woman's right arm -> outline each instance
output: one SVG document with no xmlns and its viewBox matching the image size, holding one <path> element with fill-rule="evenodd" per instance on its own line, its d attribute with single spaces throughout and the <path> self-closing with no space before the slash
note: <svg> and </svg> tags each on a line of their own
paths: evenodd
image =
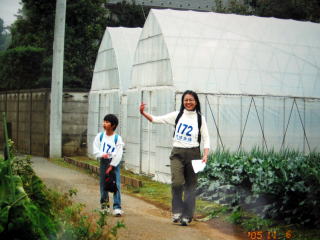
<svg viewBox="0 0 320 240">
<path fill-rule="evenodd" d="M 175 125 L 175 120 L 178 114 L 178 112 L 173 112 L 160 116 L 154 116 L 144 111 L 145 107 L 146 104 L 142 103 L 141 104 L 139 109 L 141 114 L 142 115 L 151 122 L 155 123 L 166 124 Z"/>
<path fill-rule="evenodd" d="M 153 120 L 152 116 L 144 111 L 145 107 L 146 104 L 142 103 L 141 104 L 139 109 L 140 109 L 141 116 L 142 115 L 148 120 L 151 122 L 153 121 Z"/>
</svg>

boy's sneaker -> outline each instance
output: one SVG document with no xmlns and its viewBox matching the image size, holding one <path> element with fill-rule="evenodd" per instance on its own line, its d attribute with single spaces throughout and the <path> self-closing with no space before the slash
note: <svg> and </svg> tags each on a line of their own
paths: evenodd
<svg viewBox="0 0 320 240">
<path fill-rule="evenodd" d="M 181 215 L 183 214 L 180 213 L 174 213 L 172 216 L 172 220 L 174 223 L 178 223 L 181 219 Z"/>
<path fill-rule="evenodd" d="M 184 217 L 182 218 L 181 218 L 180 222 L 181 226 L 187 226 L 191 221 L 191 219 L 189 218 Z"/>
<path fill-rule="evenodd" d="M 117 217 L 120 217 L 123 213 L 124 212 L 120 209 L 114 209 L 113 211 L 113 215 Z"/>
</svg>

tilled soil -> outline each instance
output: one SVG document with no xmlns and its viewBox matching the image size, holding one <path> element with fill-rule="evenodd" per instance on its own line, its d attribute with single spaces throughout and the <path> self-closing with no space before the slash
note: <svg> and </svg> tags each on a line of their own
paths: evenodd
<svg viewBox="0 0 320 240">
<path fill-rule="evenodd" d="M 246 239 L 239 232 L 233 229 L 232 225 L 217 225 L 194 221 L 187 227 L 172 223 L 170 217 L 170 213 L 142 200 L 122 193 L 122 206 L 124 213 L 122 217 L 111 217 L 111 221 L 123 220 L 127 228 L 119 229 L 119 240 L 136 240 L 235 240 Z M 62 192 L 66 192 L 70 189 L 78 189 L 77 195 L 73 198 L 76 202 L 85 203 L 87 211 L 93 211 L 100 208 L 99 199 L 99 184 L 97 178 L 90 176 L 87 174 L 59 166 L 48 161 L 47 159 L 39 157 L 32 157 L 33 167 L 36 173 L 45 183 L 48 187 Z"/>
</svg>

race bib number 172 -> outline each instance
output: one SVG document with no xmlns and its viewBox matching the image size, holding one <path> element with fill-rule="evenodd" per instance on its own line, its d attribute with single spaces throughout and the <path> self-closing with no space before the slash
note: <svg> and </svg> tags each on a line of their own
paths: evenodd
<svg viewBox="0 0 320 240">
<path fill-rule="evenodd" d="M 192 138 L 191 140 L 191 133 L 193 129 L 194 128 L 190 125 L 182 123 L 180 123 L 177 129 L 175 137 L 176 137 L 176 139 L 184 141 L 191 142 Z"/>
</svg>

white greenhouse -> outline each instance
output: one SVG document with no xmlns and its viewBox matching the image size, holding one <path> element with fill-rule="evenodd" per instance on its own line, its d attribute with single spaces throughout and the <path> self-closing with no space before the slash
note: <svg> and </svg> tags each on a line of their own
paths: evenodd
<svg viewBox="0 0 320 240">
<path fill-rule="evenodd" d="M 173 128 L 169 126 L 152 124 L 141 118 L 138 109 L 141 100 L 147 104 L 146 111 L 154 115 L 161 115 L 179 109 L 181 102 L 181 93 L 188 88 L 195 91 L 200 95 L 202 112 L 207 119 L 213 151 L 218 147 L 235 151 L 242 149 L 249 150 L 256 146 L 266 149 L 278 150 L 288 148 L 306 152 L 319 149 L 320 139 L 320 24 L 251 16 L 244 16 L 206 12 L 166 10 L 151 10 L 141 33 L 134 56 L 130 88 L 126 91 L 127 105 L 126 149 L 125 160 L 126 167 L 135 171 L 153 176 L 157 181 L 170 182 L 169 158 Z M 91 112 L 99 110 L 93 108 Z M 108 82 L 107 77 L 103 82 Z"/>
<path fill-rule="evenodd" d="M 134 54 L 141 31 L 141 28 L 107 27 L 102 40 L 97 57 L 95 65 L 91 89 L 89 95 L 88 123 L 87 132 L 87 137 L 88 155 L 92 157 L 92 145 L 94 138 L 98 132 L 102 130 L 102 126 L 103 118 L 106 114 L 111 113 L 117 115 L 120 120 L 119 127 L 117 130 L 125 139 L 126 129 L 126 117 L 121 117 L 126 115 L 126 99 L 121 95 L 126 91 L 130 85 L 130 79 L 132 65 Z"/>
</svg>

